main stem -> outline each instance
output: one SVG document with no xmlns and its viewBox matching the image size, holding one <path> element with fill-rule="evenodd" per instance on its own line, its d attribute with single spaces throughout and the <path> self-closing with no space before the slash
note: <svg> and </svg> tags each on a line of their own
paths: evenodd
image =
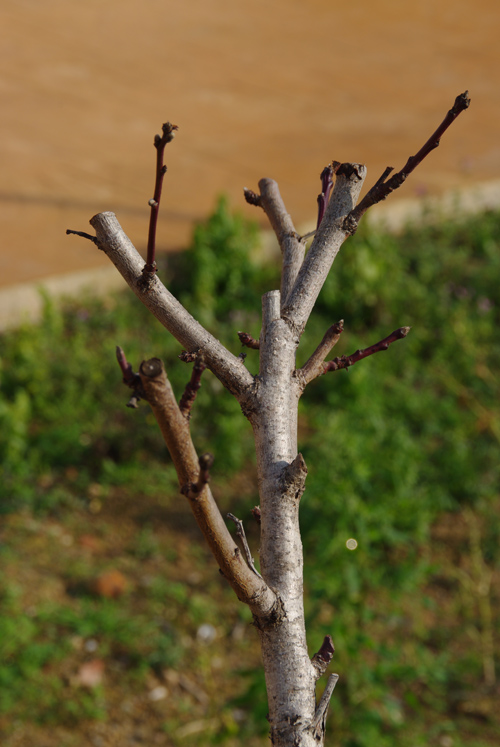
<svg viewBox="0 0 500 747">
<path fill-rule="evenodd" d="M 288 487 L 287 475 L 297 455 L 297 412 L 300 390 L 295 375 L 295 357 L 299 337 L 289 323 L 280 317 L 280 292 L 272 291 L 263 297 L 263 323 L 260 341 L 260 371 L 256 381 L 256 407 L 250 417 L 255 435 L 261 514 L 261 547 L 260 552 L 261 572 L 267 584 L 276 592 L 281 604 L 280 612 L 274 625 L 260 628 L 262 651 L 269 702 L 269 717 L 272 741 L 275 746 L 302 745 L 319 745 L 310 732 L 315 710 L 314 686 L 316 677 L 307 649 L 303 603 L 303 557 L 298 516 L 300 494 Z"/>
</svg>

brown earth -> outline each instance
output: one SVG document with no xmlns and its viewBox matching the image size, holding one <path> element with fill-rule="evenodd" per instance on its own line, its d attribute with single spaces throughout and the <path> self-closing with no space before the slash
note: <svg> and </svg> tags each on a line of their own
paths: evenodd
<svg viewBox="0 0 500 747">
<path fill-rule="evenodd" d="M 223 0 L 179 2 L 160 0 L 86 0 L 85 4 L 60 0 L 4 0 L 0 8 L 1 39 L 0 80 L 3 102 L 0 114 L 0 155 L 2 166 L 0 193 L 0 286 L 24 283 L 52 275 L 108 265 L 86 241 L 64 236 L 66 228 L 86 230 L 89 217 L 102 210 L 114 210 L 134 242 L 142 249 L 147 228 L 149 198 L 153 188 L 153 136 L 167 118 L 181 126 L 177 140 L 167 149 L 168 173 L 158 240 L 164 248 L 175 249 L 186 244 L 193 220 L 205 216 L 221 191 L 247 214 L 263 219 L 242 202 L 242 187 L 255 187 L 259 178 L 268 175 L 278 180 L 288 207 L 298 225 L 314 217 L 321 169 L 331 158 L 366 162 L 371 183 L 388 164 L 400 167 L 436 127 L 458 93 L 469 88 L 473 103 L 401 192 L 401 197 L 434 193 L 500 178 L 500 146 L 498 142 L 500 47 L 497 39 L 500 16 L 499 0 L 421 0 L 412 4 L 393 0 L 363 0 L 342 4 L 324 0 L 257 0 L 244 4 Z"/>
</svg>

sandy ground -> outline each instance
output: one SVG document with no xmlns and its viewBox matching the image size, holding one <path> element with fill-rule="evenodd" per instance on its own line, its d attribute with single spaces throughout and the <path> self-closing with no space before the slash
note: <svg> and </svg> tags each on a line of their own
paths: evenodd
<svg viewBox="0 0 500 747">
<path fill-rule="evenodd" d="M 84 0 L 3 0 L 0 6 L 0 90 L 3 98 L 0 113 L 0 288 L 108 265 L 89 242 L 65 235 L 65 228 L 87 230 L 90 216 L 104 210 L 114 210 L 138 249 L 144 247 L 154 176 L 153 136 L 167 119 L 180 126 L 179 135 L 170 147 L 158 243 L 167 250 L 185 246 L 193 220 L 205 217 L 220 192 L 229 194 L 232 204 L 262 221 L 263 216 L 243 203 L 242 187 L 255 187 L 262 176 L 277 178 L 289 210 L 299 226 L 315 216 L 320 171 L 330 159 L 365 162 L 372 183 L 387 165 L 402 166 L 439 123 L 459 92 L 469 89 L 473 106 L 459 119 L 430 157 L 401 191 L 400 197 L 430 194 L 500 178 L 500 79 L 499 0 L 422 0 L 412 3 L 399 0 L 356 0 L 345 4 L 328 0 L 254 0 L 250 3 L 225 0 Z"/>
</svg>

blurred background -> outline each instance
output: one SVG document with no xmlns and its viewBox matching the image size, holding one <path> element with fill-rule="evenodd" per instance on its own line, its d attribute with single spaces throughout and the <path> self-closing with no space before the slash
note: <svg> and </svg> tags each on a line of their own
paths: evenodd
<svg viewBox="0 0 500 747">
<path fill-rule="evenodd" d="M 331 159 L 366 163 L 371 184 L 389 164 L 399 169 L 436 127 L 459 93 L 468 88 L 474 105 L 446 135 L 446 144 L 433 153 L 395 199 L 429 195 L 500 179 L 500 149 L 498 144 L 500 52 L 497 37 L 500 9 L 496 0 L 422 0 L 416 4 L 385 0 L 338 3 L 321 0 L 258 0 L 245 4 L 223 0 L 176 2 L 169 0 L 45 0 L 3 0 L 0 9 L 1 34 L 0 191 L 0 288 L 76 271 L 108 267 L 105 259 L 83 241 L 65 236 L 65 228 L 85 230 L 93 213 L 114 210 L 134 243 L 142 249 L 147 232 L 148 206 L 154 183 L 154 135 L 168 119 L 179 126 L 179 135 L 166 154 L 169 171 L 165 184 L 158 239 L 164 250 L 184 248 L 194 221 L 206 216 L 220 193 L 228 194 L 231 203 L 250 215 L 242 199 L 242 188 L 254 188 L 263 175 L 276 179 L 297 226 L 315 218 L 320 171 Z"/>
<path fill-rule="evenodd" d="M 168 119 L 180 128 L 169 147 L 157 243 L 169 256 L 159 273 L 193 314 L 237 354 L 237 329 L 259 336 L 260 295 L 278 284 L 277 269 L 257 255 L 264 215 L 244 203 L 242 190 L 266 176 L 276 179 L 298 228 L 314 223 L 320 171 L 331 160 L 364 162 L 370 187 L 388 164 L 399 169 L 436 128 L 458 95 L 468 88 L 472 103 L 400 191 L 373 212 L 409 215 L 409 205 L 436 212 L 444 195 L 457 207 L 450 217 L 393 233 L 366 224 L 339 255 L 301 344 L 299 364 L 306 360 L 332 321 L 347 320 L 335 355 L 366 347 L 404 324 L 412 333 L 388 351 L 313 383 L 301 402 L 299 441 L 310 471 L 300 514 L 305 554 L 306 614 L 311 655 L 331 633 L 336 647 L 333 669 L 341 674 L 328 721 L 328 743 L 351 747 L 490 747 L 499 743 L 500 538 L 499 287 L 500 275 L 499 4 L 490 0 L 353 1 L 350 5 L 318 0 L 191 1 L 182 4 L 161 0 L 3 0 L 0 6 L 0 161 L 0 329 L 0 368 L 0 742 L 7 747 L 108 747 L 128 744 L 261 746 L 268 743 L 267 705 L 258 644 L 247 610 L 237 603 L 209 556 L 179 489 L 147 404 L 132 412 L 114 357 L 115 344 L 121 344 L 135 369 L 145 357 L 162 356 L 179 397 L 191 371 L 178 361 L 179 347 L 129 293 L 110 293 L 123 281 L 89 241 L 64 234 L 67 228 L 86 231 L 92 214 L 113 210 L 138 249 L 144 252 L 154 177 L 154 135 Z M 196 447 L 216 454 L 212 485 L 223 514 L 230 510 L 244 520 L 253 554 L 258 555 L 259 534 L 249 512 L 258 501 L 251 432 L 236 403 L 207 372 L 191 420 Z M 466 218 L 470 202 L 489 210 Z M 255 373 L 257 354 L 248 350 L 247 367 Z M 54 292 L 70 295 L 63 306 L 53 299 Z M 25 321 L 36 312 L 37 326 Z"/>
</svg>

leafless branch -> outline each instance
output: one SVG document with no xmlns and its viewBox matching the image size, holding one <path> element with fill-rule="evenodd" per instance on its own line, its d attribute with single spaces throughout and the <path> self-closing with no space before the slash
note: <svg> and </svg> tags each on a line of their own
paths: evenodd
<svg viewBox="0 0 500 747">
<path fill-rule="evenodd" d="M 181 489 L 188 499 L 195 518 L 224 575 L 236 593 L 240 600 L 248 604 L 255 615 L 264 620 L 273 615 L 277 597 L 269 588 L 262 579 L 257 577 L 242 558 L 228 530 L 206 481 L 208 460 L 201 467 L 190 434 L 188 421 L 181 413 L 161 361 L 157 357 L 141 363 L 140 375 L 146 396 L 157 421 L 177 472 Z"/>
<path fill-rule="evenodd" d="M 278 184 L 273 179 L 265 178 L 259 181 L 260 196 L 251 190 L 245 189 L 244 194 L 246 201 L 250 204 L 260 206 L 265 211 L 278 240 L 282 255 L 281 299 L 284 304 L 294 283 L 304 257 L 305 247 L 296 231 L 292 220 L 287 211 L 279 190 Z"/>
<path fill-rule="evenodd" d="M 345 226 L 348 233 L 354 233 L 361 218 L 371 206 L 383 200 L 392 192 L 402 185 L 410 173 L 428 156 L 431 151 L 439 146 L 441 137 L 462 111 L 468 108 L 471 102 L 467 90 L 463 93 L 456 97 L 453 107 L 449 110 L 439 126 L 415 155 L 410 157 L 403 168 L 389 179 L 387 178 L 394 168 L 388 166 L 382 175 L 357 206 L 350 212 L 345 221 Z"/>
<path fill-rule="evenodd" d="M 322 369 L 322 373 L 326 373 L 330 371 L 334 371 L 348 368 L 357 362 L 375 353 L 387 350 L 390 344 L 407 336 L 411 328 L 407 326 L 399 328 L 382 340 L 364 349 L 359 349 L 350 356 L 341 356 L 323 364 Z"/>
<path fill-rule="evenodd" d="M 113 212 L 105 212 L 94 216 L 90 221 L 95 230 L 98 246 L 106 253 L 135 294 L 153 314 L 173 335 L 188 352 L 201 354 L 207 366 L 220 380 L 229 391 L 239 398 L 253 385 L 253 378 L 244 365 L 242 360 L 228 351 L 222 344 L 198 323 L 165 287 L 156 274 L 152 274 L 148 284 L 144 284 L 142 272 L 144 262 L 130 240 L 123 231 Z"/>
<path fill-rule="evenodd" d="M 319 678 L 326 670 L 333 657 L 335 650 L 331 636 L 327 635 L 324 639 L 319 651 L 313 656 L 311 660 L 317 671 Z"/>
<path fill-rule="evenodd" d="M 299 372 L 303 376 L 304 386 L 318 376 L 324 373 L 322 366 L 325 359 L 339 340 L 344 328 L 344 320 L 341 320 L 330 327 L 325 334 L 322 340 L 314 352 Z"/>
<path fill-rule="evenodd" d="M 346 217 L 354 208 L 366 175 L 366 168 L 359 164 L 344 163 L 337 168 L 334 188 L 323 219 L 309 250 L 302 264 L 295 282 L 282 309 L 282 316 L 293 324 L 299 335 L 303 332 L 308 319 L 334 260 L 347 235 L 343 225 Z"/>
<path fill-rule="evenodd" d="M 162 125 L 162 135 L 155 135 L 154 141 L 154 145 L 156 149 L 156 170 L 154 196 L 148 201 L 151 208 L 148 237 L 147 256 L 146 264 L 143 269 L 143 273 L 155 273 L 157 268 L 155 260 L 156 242 L 156 234 L 158 217 L 163 181 L 167 168 L 164 164 L 164 153 L 166 145 L 173 140 L 178 129 L 177 126 L 168 122 Z"/>
</svg>

